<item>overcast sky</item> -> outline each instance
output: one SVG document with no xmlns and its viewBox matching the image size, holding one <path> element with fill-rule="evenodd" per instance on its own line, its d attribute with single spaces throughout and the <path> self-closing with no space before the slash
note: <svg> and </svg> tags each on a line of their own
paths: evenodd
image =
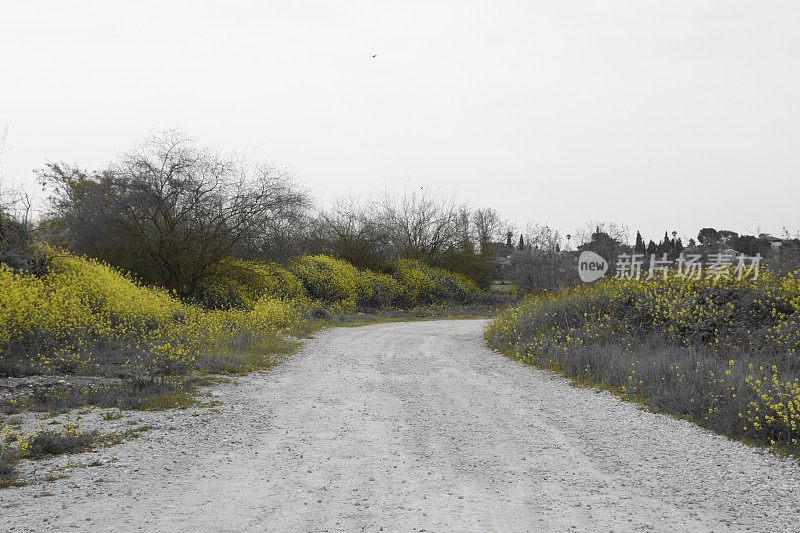
<svg viewBox="0 0 800 533">
<path fill-rule="evenodd" d="M 592 219 L 619 221 L 653 239 L 674 228 L 687 239 L 704 226 L 780 234 L 782 227 L 800 230 L 800 2 L 792 1 L 466 1 L 426 2 L 184 1 L 1 1 L 0 19 L 0 123 L 8 126 L 6 149 L 0 158 L 5 181 L 33 186 L 32 169 L 60 159 L 90 167 L 101 166 L 157 129 L 181 128 L 204 144 L 247 152 L 255 158 L 289 168 L 323 202 L 349 192 L 365 196 L 393 183 L 454 193 L 475 207 L 492 206 L 516 222 L 540 221 L 567 232 Z"/>
</svg>

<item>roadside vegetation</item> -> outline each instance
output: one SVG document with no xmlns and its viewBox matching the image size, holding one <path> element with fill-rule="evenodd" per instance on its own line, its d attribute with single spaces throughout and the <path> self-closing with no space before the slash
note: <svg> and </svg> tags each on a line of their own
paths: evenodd
<svg viewBox="0 0 800 533">
<path fill-rule="evenodd" d="M 286 264 L 226 259 L 203 284 L 204 301 L 184 300 L 163 288 L 142 283 L 104 263 L 36 243 L 36 252 L 42 273 L 13 269 L 7 264 L 0 265 L 0 376 L 65 376 L 67 383 L 0 398 L 0 414 L 16 414 L 35 410 L 55 415 L 88 406 L 106 408 L 151 410 L 210 405 L 197 397 L 197 388 L 225 378 L 221 376 L 268 369 L 278 363 L 300 343 L 291 339 L 335 323 L 345 324 L 419 316 L 419 306 L 435 317 L 508 300 L 485 292 L 466 277 L 414 260 L 397 261 L 385 273 L 359 269 L 345 261 L 324 255 L 298 256 Z M 18 482 L 14 462 L 48 455 L 79 452 L 114 440 L 96 433 L 81 433 L 75 428 L 59 432 L 47 431 L 29 437 L 6 432 L 6 441 L 14 440 L 14 446 L 3 445 L 0 451 L 0 487 Z M 93 376 L 103 380 L 96 384 L 70 385 L 68 376 Z"/>
<path fill-rule="evenodd" d="M 598 385 L 657 411 L 685 418 L 727 436 L 797 454 L 800 449 L 800 279 L 800 274 L 777 275 L 763 272 L 757 280 L 738 280 L 726 276 L 697 280 L 670 275 L 666 280 L 604 280 L 593 285 L 531 295 L 520 305 L 502 313 L 485 332 L 490 346 L 527 363 L 557 370 L 583 384 Z"/>
<path fill-rule="evenodd" d="M 474 283 L 462 276 L 412 260 L 397 261 L 386 274 L 362 270 L 342 260 L 322 255 L 296 257 L 286 265 L 236 260 L 228 270 L 221 270 L 204 286 L 205 305 L 181 300 L 162 287 L 147 286 L 98 261 L 47 248 L 41 252 L 47 257 L 47 273 L 39 276 L 0 265 L 0 346 L 4 355 L 0 363 L 0 372 L 6 375 L 65 374 L 97 375 L 127 380 L 126 393 L 151 391 L 158 395 L 181 388 L 185 377 L 198 373 L 239 373 L 271 367 L 295 346 L 284 334 L 305 320 L 313 320 L 315 310 L 322 309 L 333 319 L 339 314 L 440 303 L 459 305 L 493 301 L 494 296 L 481 291 Z M 96 389 L 93 397 L 106 406 L 127 407 L 124 397 L 116 406 L 106 392 L 123 388 L 113 385 Z M 54 403 L 60 395 L 48 393 Z"/>
<path fill-rule="evenodd" d="M 310 196 L 286 173 L 268 165 L 253 164 L 199 146 L 178 131 L 158 134 L 103 168 L 89 171 L 68 163 L 51 163 L 37 173 L 49 195 L 47 214 L 32 221 L 27 196 L 0 191 L 0 376 L 79 374 L 120 379 L 124 382 L 86 390 L 48 391 L 53 404 L 71 405 L 84 399 L 122 408 L 141 404 L 131 396 L 179 396 L 198 376 L 268 369 L 298 345 L 291 337 L 313 331 L 320 321 L 361 321 L 369 317 L 392 318 L 403 312 L 416 317 L 421 306 L 447 313 L 448 308 L 470 312 L 481 306 L 494 309 L 511 298 L 487 292 L 489 275 L 482 266 L 492 262 L 488 244 L 503 224 L 492 210 L 470 210 L 427 194 L 384 195 L 379 201 L 361 205 L 340 203 L 329 210 L 313 211 Z M 0 401 L 0 408 L 10 410 L 9 401 Z"/>
<path fill-rule="evenodd" d="M 56 415 L 89 406 L 120 410 L 181 408 L 210 404 L 198 396 L 198 388 L 233 375 L 272 368 L 300 345 L 299 339 L 331 324 L 351 325 L 373 321 L 490 314 L 514 299 L 514 295 L 488 292 L 494 256 L 491 244 L 505 224 L 492 209 L 475 210 L 424 191 L 383 194 L 379 199 L 361 203 L 342 200 L 327 208 L 316 208 L 308 193 L 282 170 L 201 147 L 180 132 L 161 132 L 100 169 L 86 169 L 65 162 L 49 163 L 36 174 L 48 195 L 45 214 L 34 219 L 25 191 L 0 189 L 0 414 L 9 415 L 34 411 Z M 69 432 L 56 435 L 43 433 L 0 449 L 0 479 L 12 480 L 15 460 L 87 448 L 98 435 Z"/>
<path fill-rule="evenodd" d="M 27 434 L 11 425 L 3 424 L 0 445 L 0 488 L 6 487 L 21 483 L 15 464 L 22 460 L 37 460 L 59 455 L 81 453 L 104 447 L 112 446 L 131 438 L 135 438 L 147 428 L 136 428 L 129 430 L 104 433 L 97 431 L 83 431 L 75 424 L 65 424 L 61 427 L 56 429 L 46 429 Z"/>
</svg>

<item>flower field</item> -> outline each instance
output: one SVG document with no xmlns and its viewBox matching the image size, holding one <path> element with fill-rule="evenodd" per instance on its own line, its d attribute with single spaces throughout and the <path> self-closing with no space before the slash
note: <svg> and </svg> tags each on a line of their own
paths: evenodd
<svg viewBox="0 0 800 533">
<path fill-rule="evenodd" d="M 796 451 L 800 446 L 800 360 L 800 278 L 797 274 L 780 277 L 766 272 L 758 280 L 708 279 L 700 280 L 671 276 L 665 280 L 609 280 L 568 290 L 531 296 L 524 303 L 501 314 L 485 331 L 490 346 L 510 354 L 524 362 L 553 368 L 583 383 L 605 386 L 625 397 L 642 403 L 654 410 L 688 418 L 715 431 L 750 442 Z"/>
</svg>

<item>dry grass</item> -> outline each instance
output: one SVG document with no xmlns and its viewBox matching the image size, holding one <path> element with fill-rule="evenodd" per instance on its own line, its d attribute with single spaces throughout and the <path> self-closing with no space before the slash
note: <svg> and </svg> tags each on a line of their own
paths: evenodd
<svg viewBox="0 0 800 533">
<path fill-rule="evenodd" d="M 12 463 L 16 460 L 16 452 L 0 443 L 0 488 L 4 488 L 15 484 L 18 480 L 18 474 Z"/>
<path fill-rule="evenodd" d="M 653 411 L 669 414 L 695 422 L 720 434 L 762 445 L 770 445 L 769 435 L 743 431 L 746 425 L 741 415 L 751 409 L 751 403 L 759 400 L 758 396 L 745 380 L 755 369 L 770 372 L 771 368 L 765 361 L 751 360 L 740 360 L 732 365 L 709 351 L 666 345 L 653 340 L 633 346 L 629 344 L 609 344 L 548 350 L 540 356 L 524 358 L 525 362 L 557 370 L 582 385 L 600 386 L 626 399 L 638 402 Z M 782 374 L 787 377 L 788 369 Z"/>
<path fill-rule="evenodd" d="M 603 387 L 654 410 L 690 420 L 719 433 L 751 443 L 770 446 L 782 452 L 800 453 L 800 347 L 800 280 L 795 276 L 778 277 L 767 274 L 757 281 L 690 281 L 679 279 L 604 283 L 534 296 L 516 308 L 504 312 L 487 330 L 489 345 L 524 362 L 557 370 L 581 384 Z"/>
</svg>

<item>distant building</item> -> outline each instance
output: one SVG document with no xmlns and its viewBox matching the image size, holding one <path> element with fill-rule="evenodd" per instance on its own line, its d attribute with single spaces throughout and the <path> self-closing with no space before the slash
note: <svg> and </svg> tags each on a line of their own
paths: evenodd
<svg viewBox="0 0 800 533">
<path fill-rule="evenodd" d="M 488 245 L 488 250 L 494 257 L 499 258 L 503 258 L 507 259 L 516 251 L 516 247 L 512 246 L 508 246 L 506 243 L 498 242 L 489 242 Z"/>
<path fill-rule="evenodd" d="M 759 234 L 759 238 L 769 241 L 773 250 L 777 250 L 780 248 L 784 241 L 783 239 L 767 234 Z"/>
</svg>

